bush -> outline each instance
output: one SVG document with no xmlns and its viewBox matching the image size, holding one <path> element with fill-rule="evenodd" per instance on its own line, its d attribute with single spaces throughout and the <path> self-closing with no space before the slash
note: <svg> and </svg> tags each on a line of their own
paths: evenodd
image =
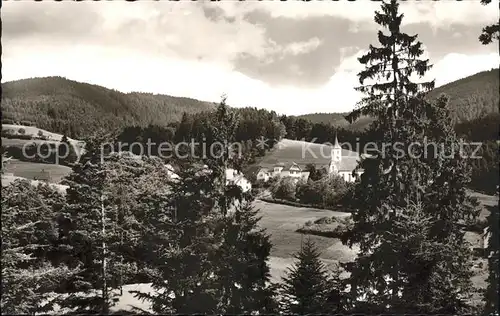
<svg viewBox="0 0 500 316">
<path fill-rule="evenodd" d="M 324 207 L 332 207 L 337 205 L 342 202 L 344 198 L 349 191 L 352 184 L 348 184 L 340 177 L 336 175 L 329 175 L 317 181 L 310 180 L 306 183 L 298 184 L 296 190 L 296 197 L 301 203 L 315 205 L 320 205 Z"/>
<path fill-rule="evenodd" d="M 2 129 L 1 134 L 2 137 L 10 138 L 11 136 L 15 135 L 15 131 L 11 129 Z"/>
<path fill-rule="evenodd" d="M 308 181 L 307 183 L 302 183 L 297 185 L 296 190 L 296 196 L 301 203 L 307 204 L 322 205 L 323 203 L 323 199 L 322 194 L 324 190 L 321 187 L 321 182 Z"/>
<path fill-rule="evenodd" d="M 292 179 L 288 178 L 281 178 L 271 189 L 271 191 L 273 198 L 278 199 L 282 199 L 294 201 L 295 199 L 295 185 Z"/>
<path fill-rule="evenodd" d="M 26 132 L 24 128 L 19 128 L 17 132 L 17 133 L 21 135 L 25 135 Z"/>
</svg>

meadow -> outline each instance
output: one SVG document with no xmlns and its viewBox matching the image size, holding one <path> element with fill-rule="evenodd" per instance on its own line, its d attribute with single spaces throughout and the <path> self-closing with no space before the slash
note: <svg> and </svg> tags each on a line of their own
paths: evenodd
<svg viewBox="0 0 500 316">
<path fill-rule="evenodd" d="M 72 168 L 57 164 L 51 164 L 39 163 L 23 161 L 13 159 L 6 163 L 4 173 L 10 173 L 16 177 L 20 177 L 32 180 L 34 180 L 41 175 L 42 170 L 49 173 L 52 183 L 58 183 L 65 177 L 70 174 Z"/>
</svg>

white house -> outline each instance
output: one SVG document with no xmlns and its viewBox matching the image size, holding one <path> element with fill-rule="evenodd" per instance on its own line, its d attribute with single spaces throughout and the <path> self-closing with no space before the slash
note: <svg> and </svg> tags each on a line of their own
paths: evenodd
<svg viewBox="0 0 500 316">
<path fill-rule="evenodd" d="M 226 171 L 226 184 L 233 183 L 241 187 L 242 191 L 245 192 L 251 190 L 252 186 L 250 182 L 246 179 L 242 173 L 234 169 L 228 168 Z M 175 173 L 174 167 L 170 164 L 165 164 L 165 168 L 167 169 L 167 173 L 168 177 L 172 180 L 177 180 L 181 178 Z M 208 168 L 208 166 L 204 165 L 202 170 L 198 172 L 207 172 L 205 171 L 212 172 Z"/>
<path fill-rule="evenodd" d="M 230 183 L 237 185 L 241 188 L 243 192 L 246 192 L 251 190 L 252 186 L 249 180 L 245 178 L 243 174 L 235 169 L 229 168 L 227 169 L 226 170 L 226 185 Z"/>
<path fill-rule="evenodd" d="M 176 180 L 180 178 L 175 172 L 175 171 L 174 167 L 170 164 L 166 164 L 165 166 L 167 170 L 167 174 L 170 179 L 172 180 Z"/>
<path fill-rule="evenodd" d="M 301 167 L 295 162 L 289 163 L 278 163 L 271 168 L 271 170 L 268 168 L 261 168 L 257 173 L 257 180 L 261 180 L 267 182 L 271 178 L 280 177 L 278 178 L 289 177 L 296 181 L 301 180 L 307 181 L 309 177 L 309 172 L 303 171 Z"/>
<path fill-rule="evenodd" d="M 268 168 L 261 168 L 257 173 L 256 177 L 257 181 L 261 181 L 266 182 L 270 179 L 270 175 L 269 170 Z"/>
</svg>

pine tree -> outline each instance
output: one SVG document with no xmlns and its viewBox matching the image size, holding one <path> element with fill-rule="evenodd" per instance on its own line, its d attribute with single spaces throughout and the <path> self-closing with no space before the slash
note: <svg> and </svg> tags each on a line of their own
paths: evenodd
<svg viewBox="0 0 500 316">
<path fill-rule="evenodd" d="M 192 126 L 193 124 L 189 116 L 186 112 L 184 112 L 175 134 L 174 139 L 176 143 L 182 142 L 185 141 L 189 141 L 189 138 L 192 137 Z"/>
<path fill-rule="evenodd" d="M 497 203 L 497 206 L 490 209 L 490 214 L 488 217 L 487 239 L 488 247 L 486 247 L 486 251 L 488 258 L 488 268 L 489 272 L 487 280 L 487 288 L 484 295 L 485 301 L 485 306 L 484 313 L 490 315 L 491 315 L 499 311 L 500 307 L 498 298 L 500 274 L 499 269 L 499 237 L 499 207 Z M 482 33 L 479 38 L 480 42 L 484 45 L 490 44 L 495 40 L 500 40 L 500 21 L 495 24 L 484 27 Z M 492 0 L 481 0 L 481 4 L 485 5 L 489 4 Z M 498 184 L 497 186 L 497 197 L 498 195 Z"/>
<path fill-rule="evenodd" d="M 308 238 L 304 241 L 299 252 L 294 256 L 297 261 L 290 269 L 289 267 L 287 273 L 283 280 L 282 288 L 283 302 L 283 312 L 287 314 L 297 314 L 301 315 L 310 314 L 330 314 L 340 312 L 342 307 L 340 297 L 338 273 L 333 278 L 330 276 L 320 258 L 320 254 L 313 241 Z"/>
<path fill-rule="evenodd" d="M 178 173 L 179 179 L 175 181 L 163 181 L 156 190 L 141 193 L 138 212 L 140 216 L 142 224 L 145 228 L 141 238 L 141 243 L 144 248 L 143 257 L 148 267 L 152 281 L 153 293 L 136 293 L 140 298 L 151 302 L 153 311 L 157 313 L 215 313 L 216 297 L 212 262 L 209 259 L 214 247 L 220 244 L 213 237 L 209 219 L 213 214 L 212 210 L 214 202 L 210 195 L 213 188 L 213 181 L 207 168 L 185 164 Z"/>
<path fill-rule="evenodd" d="M 118 154 L 112 154 L 108 157 L 101 157 L 102 153 L 100 147 L 104 139 L 99 137 L 86 141 L 86 151 L 79 163 L 75 165 L 67 180 L 68 186 L 66 197 L 67 204 L 62 211 L 63 222 L 67 223 L 61 244 L 65 246 L 65 256 L 67 264 L 71 266 L 81 265 L 83 270 L 71 280 L 68 290 L 71 294 L 59 303 L 63 308 L 76 312 L 97 313 L 108 314 L 111 308 L 118 300 L 118 294 L 125 279 L 124 275 L 131 269 L 130 262 L 125 262 L 123 258 L 124 250 L 133 248 L 132 239 L 128 247 L 124 245 L 125 234 L 133 234 L 133 218 L 130 214 L 131 210 L 121 200 L 124 196 L 124 188 L 128 184 L 130 190 L 139 172 L 129 169 L 142 169 L 132 158 L 128 159 Z"/>
<path fill-rule="evenodd" d="M 1 214 L 2 226 L 2 256 L 1 260 L 2 286 L 1 309 L 4 314 L 32 314 L 52 311 L 59 285 L 78 271 L 56 263 L 52 260 L 57 251 L 55 243 L 58 237 L 54 221 L 63 198 L 58 192 L 46 185 L 33 186 L 29 181 L 17 180 L 2 189 L 2 210 Z"/>
<path fill-rule="evenodd" d="M 58 157 L 59 161 L 56 161 L 56 164 L 60 162 L 67 165 L 71 165 L 76 162 L 78 158 L 74 146 L 68 139 L 66 135 L 63 135 L 60 145 L 58 147 Z"/>
<path fill-rule="evenodd" d="M 267 284 L 269 280 L 269 269 L 266 262 L 270 251 L 269 237 L 256 228 L 257 218 L 239 189 L 226 183 L 226 169 L 231 165 L 233 156 L 229 147 L 237 121 L 223 101 L 205 127 L 207 147 L 217 142 L 219 144 L 210 154 L 195 162 L 191 159 L 177 162 L 179 166 L 178 179 L 163 182 L 157 192 L 143 194 L 140 203 L 146 232 L 142 237 L 144 246 L 148 245 L 151 256 L 147 256 L 153 282 L 154 293 L 137 293 L 138 297 L 151 301 L 154 313 L 248 313 L 256 311 L 268 311 L 272 306 L 272 294 Z M 235 203 L 236 199 L 241 200 L 241 204 Z"/>
<path fill-rule="evenodd" d="M 500 238 L 499 231 L 499 206 L 490 208 L 490 213 L 488 217 L 487 236 L 486 243 L 487 241 L 486 253 L 488 260 L 488 270 L 487 287 L 484 298 L 485 298 L 485 306 L 484 315 L 491 315 L 500 310 L 498 295 L 499 289 L 499 249 L 500 245 L 499 242 Z"/>
<path fill-rule="evenodd" d="M 367 79 L 375 79 L 376 83 L 359 87 L 359 91 L 368 94 L 350 116 L 352 120 L 363 114 L 377 117 L 371 129 L 376 134 L 381 136 L 377 143 L 379 151 L 376 155 L 363 161 L 361 166 L 364 170 L 360 183 L 356 186 L 351 206 L 356 211 L 353 215 L 354 227 L 346 239 L 349 245 L 360 243 L 360 253 L 351 269 L 351 299 L 354 306 L 364 312 L 409 312 L 432 313 L 440 312 L 453 313 L 462 312 L 464 307 L 463 299 L 470 294 L 470 253 L 464 243 L 461 224 L 475 217 L 477 204 L 467 196 L 465 189 L 469 180 L 466 160 L 461 155 L 459 142 L 448 119 L 447 98 L 441 98 L 433 105 L 424 100 L 425 92 L 433 87 L 434 82 L 415 83 L 411 81 L 412 73 L 422 77 L 430 67 L 427 60 L 418 59 L 423 53 L 422 44 L 413 36 L 402 33 L 400 27 L 403 15 L 399 13 L 397 0 L 382 4 L 382 13 L 375 12 L 375 22 L 389 29 L 388 36 L 379 31 L 378 36 L 381 47 L 370 46 L 370 51 L 358 60 L 367 67 L 359 75 L 361 85 Z M 407 248 L 425 249 L 425 253 L 431 253 L 433 249 L 441 249 L 442 257 L 417 257 L 415 265 L 410 264 L 405 257 L 408 253 L 403 246 L 394 247 L 395 243 L 400 242 L 402 232 L 395 223 L 405 228 L 411 218 L 405 215 L 414 211 L 414 204 L 422 209 L 423 214 L 431 218 L 423 236 L 405 239 Z M 416 285 L 411 277 L 421 265 L 426 267 L 428 274 L 419 274 L 420 278 Z M 426 292 L 435 293 L 434 297 L 419 295 L 410 303 L 410 294 Z M 441 271 L 441 282 L 435 281 L 436 271 Z M 355 303 L 360 298 L 366 299 L 364 303 Z M 431 152 L 433 145 L 437 145 L 437 152 Z"/>
<path fill-rule="evenodd" d="M 486 45 L 491 43 L 495 40 L 499 40 L 500 38 L 500 22 L 495 23 L 497 24 L 488 25 L 484 27 L 480 36 L 479 35 L 479 40 L 482 44 Z M 492 0 L 481 0 L 481 4 L 483 5 L 487 5 L 492 2 L 490 1 Z"/>
<path fill-rule="evenodd" d="M 217 268 L 216 276 L 221 292 L 217 308 L 218 312 L 227 313 L 269 313 L 275 310 L 273 289 L 267 284 L 270 280 L 270 271 L 267 263 L 271 248 L 269 237 L 263 230 L 258 228 L 258 222 L 261 218 L 257 216 L 258 211 L 253 209 L 252 204 L 253 198 L 251 194 L 243 194 L 241 188 L 234 184 L 226 182 L 226 169 L 231 168 L 241 171 L 241 163 L 244 159 L 239 152 L 235 152 L 234 143 L 239 121 L 238 115 L 226 105 L 226 100 L 224 96 L 216 111 L 208 129 L 209 140 L 222 145 L 220 150 L 205 159 L 205 163 L 213 169 L 216 183 L 214 194 L 220 211 L 219 218 L 215 221 L 217 226 L 216 233 L 223 241 L 214 258 L 214 263 Z"/>
</svg>

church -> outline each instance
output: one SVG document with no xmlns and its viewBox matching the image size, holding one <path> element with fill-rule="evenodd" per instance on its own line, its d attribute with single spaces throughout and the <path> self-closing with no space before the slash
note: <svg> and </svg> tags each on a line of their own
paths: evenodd
<svg viewBox="0 0 500 316">
<path fill-rule="evenodd" d="M 354 182 L 363 172 L 363 170 L 355 170 L 362 156 L 357 152 L 341 148 L 336 135 L 334 144 L 328 144 L 308 143 L 300 141 L 287 139 L 283 139 L 270 157 L 266 158 L 259 164 L 259 168 L 256 174 L 257 180 L 265 182 L 272 178 L 277 178 L 288 177 L 295 181 L 302 180 L 307 181 L 309 177 L 309 172 L 305 171 L 308 164 L 313 164 L 318 169 L 324 168 L 330 174 L 337 174 L 347 182 Z M 304 146 L 308 148 L 304 151 Z"/>
<path fill-rule="evenodd" d="M 360 177 L 364 170 L 358 170 L 353 174 L 354 171 L 358 165 L 361 157 L 357 152 L 344 149 L 341 148 L 336 135 L 335 142 L 331 151 L 331 159 L 328 170 L 330 174 L 335 173 L 342 177 L 346 182 L 353 182 Z"/>
</svg>

